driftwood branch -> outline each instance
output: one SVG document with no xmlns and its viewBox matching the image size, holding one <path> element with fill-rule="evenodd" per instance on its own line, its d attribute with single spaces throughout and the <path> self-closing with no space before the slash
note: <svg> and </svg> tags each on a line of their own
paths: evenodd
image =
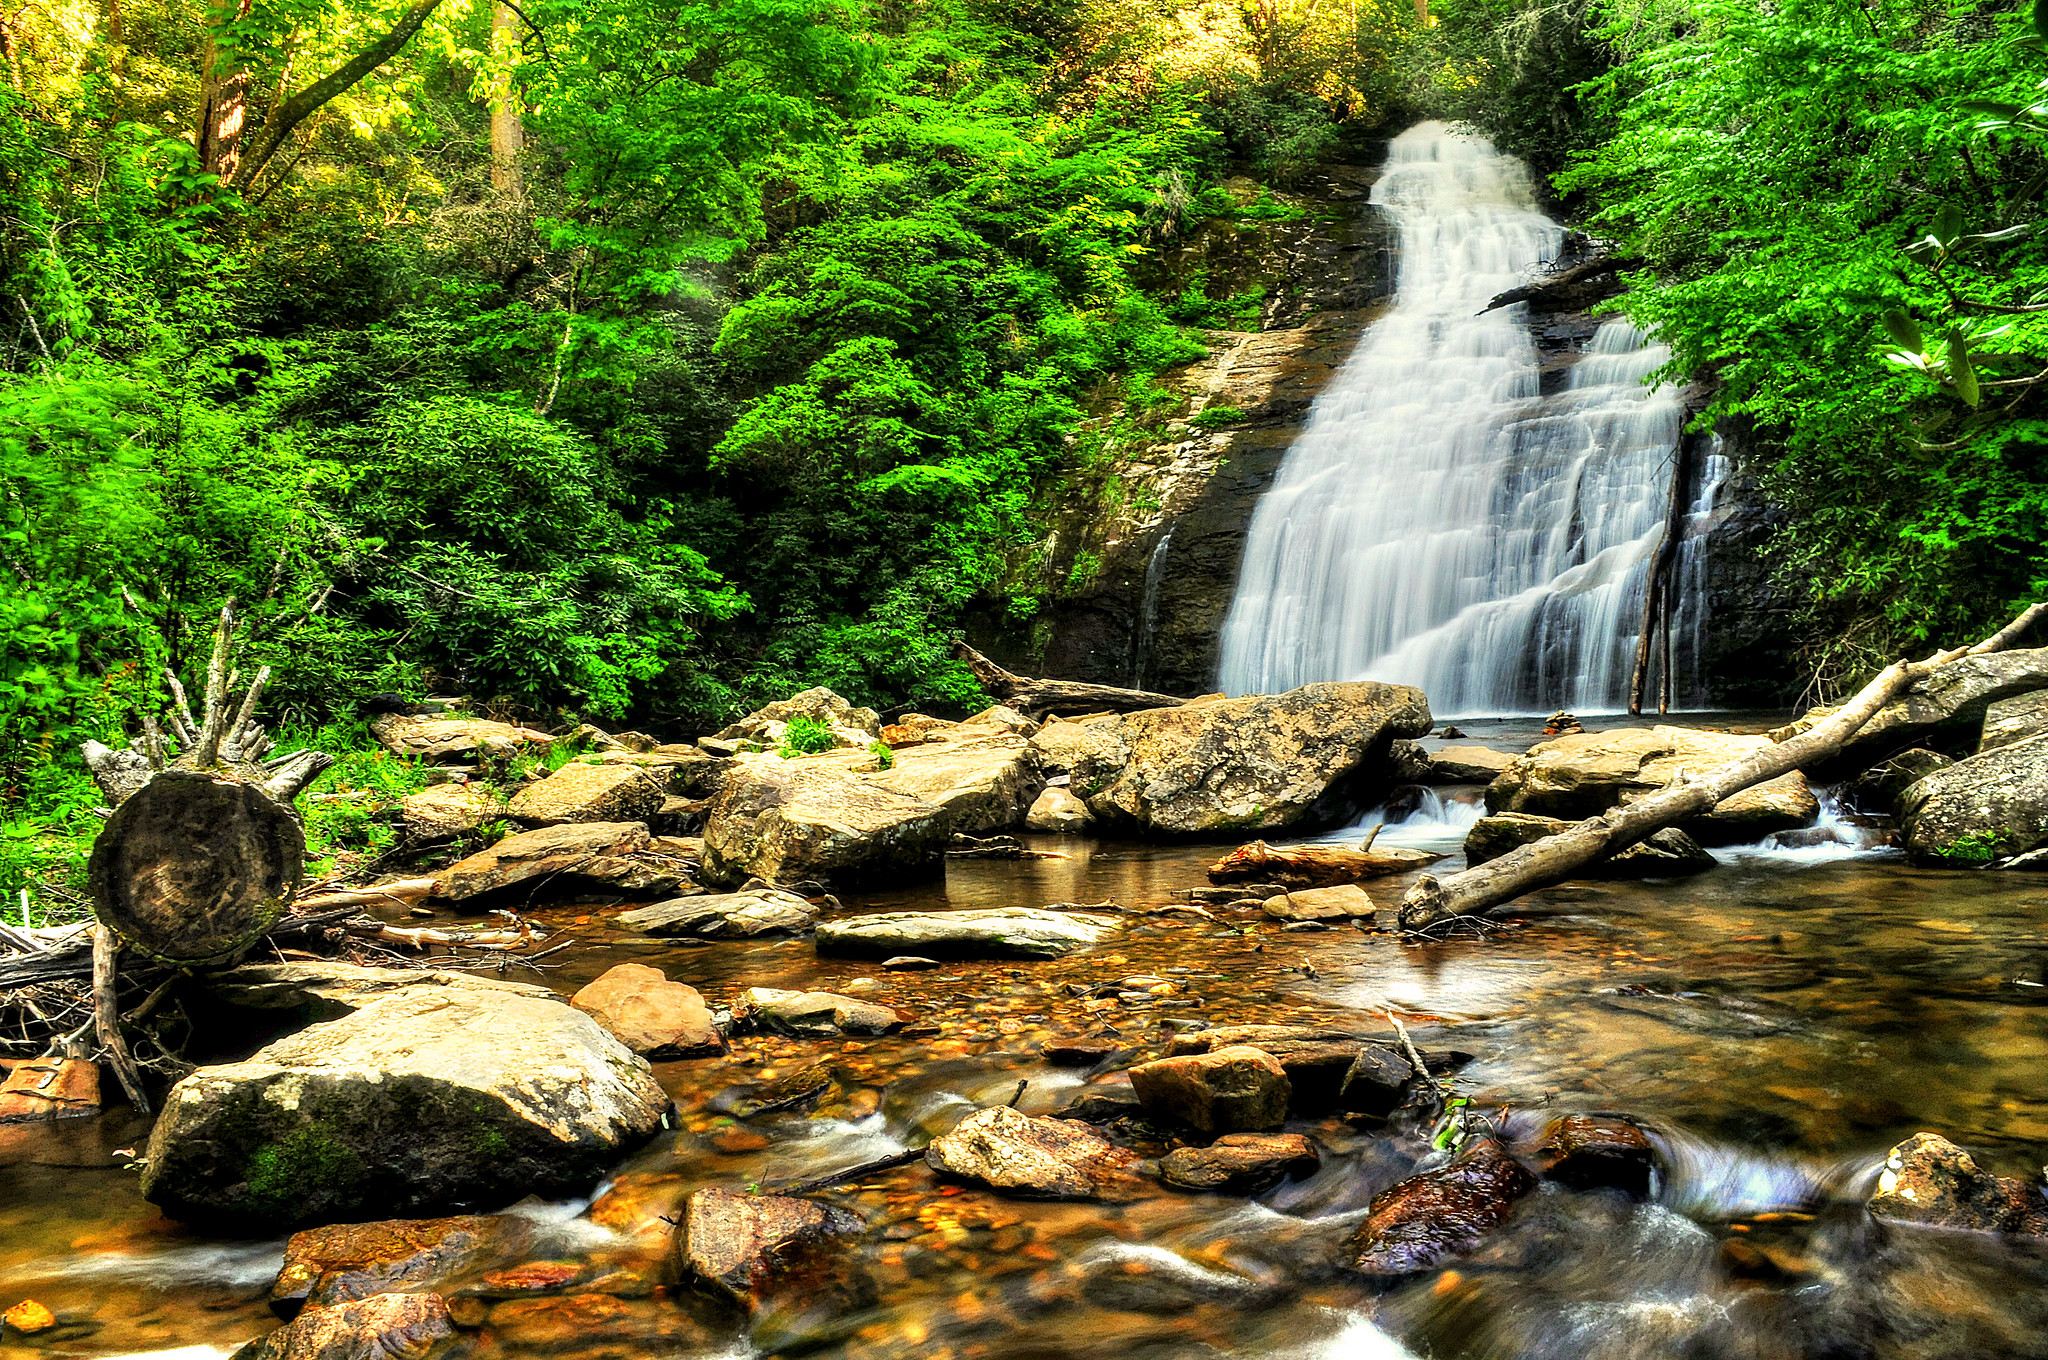
<svg viewBox="0 0 2048 1360">
<path fill-rule="evenodd" d="M 145 1115 L 151 1113 L 151 1105 L 140 1072 L 121 1032 L 117 993 L 117 976 L 120 942 L 111 930 L 103 926 L 96 934 L 92 955 L 94 1017 L 98 1038 L 126 1095 L 137 1112 Z"/>
<path fill-rule="evenodd" d="M 1835 713 L 1803 733 L 1762 748 L 1736 762 L 1681 779 L 1660 790 L 1441 880 L 1425 873 L 1406 894 L 1398 916 L 1403 931 L 1423 930 L 1458 917 L 1476 916 L 1524 894 L 1571 878 L 1586 865 L 1623 851 L 1661 830 L 1707 813 L 1737 792 L 1831 757 L 1882 708 L 1947 665 L 1962 658 L 2005 650 L 2048 611 L 2048 604 L 2035 604 L 1990 638 L 1973 646 L 1942 652 L 1920 662 L 1898 661 L 1887 667 Z"/>
<path fill-rule="evenodd" d="M 1622 291 L 1621 271 L 1642 268 L 1644 261 L 1634 258 L 1618 258 L 1602 254 L 1533 283 L 1507 290 L 1493 297 L 1481 313 L 1526 301 L 1536 310 L 1574 312 L 1587 310 L 1597 303 Z"/>
<path fill-rule="evenodd" d="M 955 640 L 954 652 L 965 662 L 984 690 L 1001 702 L 1035 717 L 1050 713 L 1123 712 L 1183 705 L 1184 699 L 1170 695 L 1074 681 L 1035 679 L 1014 675 L 963 641 Z"/>
</svg>

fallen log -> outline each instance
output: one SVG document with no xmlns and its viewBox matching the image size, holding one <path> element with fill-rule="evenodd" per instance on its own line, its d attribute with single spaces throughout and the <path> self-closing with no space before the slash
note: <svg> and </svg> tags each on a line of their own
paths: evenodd
<svg viewBox="0 0 2048 1360">
<path fill-rule="evenodd" d="M 1645 264 L 1641 259 L 1615 257 L 1602 254 L 1549 276 L 1495 295 L 1480 314 L 1520 302 L 1527 302 L 1537 311 L 1584 312 L 1595 304 L 1621 292 L 1625 285 L 1619 277 L 1620 271 L 1639 269 Z"/>
<path fill-rule="evenodd" d="M 1124 712 L 1183 705 L 1187 700 L 1170 695 L 1074 681 L 1025 678 L 1009 672 L 961 640 L 954 641 L 954 652 L 965 662 L 983 689 L 998 701 L 1035 718 L 1051 713 L 1081 713 Z"/>
<path fill-rule="evenodd" d="M 1997 633 L 1974 646 L 1942 652 L 1920 662 L 1897 661 L 1887 667 L 1836 712 L 1804 732 L 1758 750 L 1742 759 L 1696 775 L 1683 775 L 1664 788 L 1441 880 L 1426 873 L 1408 890 L 1398 911 L 1403 931 L 1421 931 L 1459 917 L 1478 916 L 1507 901 L 1574 876 L 1583 866 L 1626 850 L 1660 830 L 1703 815 L 1737 792 L 1829 758 L 1881 709 L 1946 666 L 1964 658 L 2005 650 L 2048 611 L 2048 603 L 2032 605 Z"/>
<path fill-rule="evenodd" d="M 1237 848 L 1209 867 L 1208 876 L 1213 884 L 1248 882 L 1279 885 L 1293 889 L 1335 886 L 1410 871 L 1446 857 L 1441 853 L 1408 849 L 1393 849 L 1378 852 L 1334 846 L 1302 846 L 1276 849 L 1261 839 Z"/>
<path fill-rule="evenodd" d="M 412 905 L 431 897 L 439 881 L 436 877 L 418 877 L 358 888 L 303 895 L 295 900 L 293 907 L 295 913 L 319 913 L 348 908 L 358 908 L 383 905 Z"/>
</svg>

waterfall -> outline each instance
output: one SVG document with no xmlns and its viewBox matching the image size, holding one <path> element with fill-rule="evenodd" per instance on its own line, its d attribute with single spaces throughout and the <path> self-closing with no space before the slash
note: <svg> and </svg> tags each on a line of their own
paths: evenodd
<svg viewBox="0 0 2048 1360">
<path fill-rule="evenodd" d="M 1604 323 L 1558 394 L 1541 396 L 1537 352 L 1521 306 L 1482 313 L 1487 302 L 1559 252 L 1564 230 L 1538 210 L 1527 168 L 1475 135 L 1433 121 L 1399 135 L 1371 199 L 1393 218 L 1401 240 L 1396 298 L 1322 396 L 1252 518 L 1235 598 L 1222 637 L 1221 687 L 1231 694 L 1280 691 L 1316 680 L 1376 679 L 1421 685 L 1438 715 L 1617 710 L 1624 705 L 1649 562 L 1660 538 L 1683 413 L 1677 392 L 1641 385 L 1670 355 L 1624 321 Z M 1688 591 L 1673 630 L 1676 701 L 1697 704 L 1698 594 Z M 1693 508 L 1709 507 L 1725 462 L 1709 458 Z M 1688 544 L 1676 568 L 1681 583 L 1698 580 L 1698 553 Z"/>
<path fill-rule="evenodd" d="M 1164 568 L 1175 525 L 1170 525 L 1149 557 L 1143 582 L 1130 688 L 1142 690 L 1157 623 Z"/>
</svg>

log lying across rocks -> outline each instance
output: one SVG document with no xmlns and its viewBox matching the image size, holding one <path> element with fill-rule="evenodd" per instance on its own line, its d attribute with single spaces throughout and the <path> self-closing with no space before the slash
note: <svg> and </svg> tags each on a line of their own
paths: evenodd
<svg viewBox="0 0 2048 1360">
<path fill-rule="evenodd" d="M 1249 883 L 1276 884 L 1289 888 L 1312 888 L 1341 885 L 1403 872 L 1446 858 L 1442 853 L 1408 849 L 1370 850 L 1336 846 L 1304 846 L 1277 848 L 1260 839 L 1237 848 L 1209 867 L 1208 875 L 1212 884 Z"/>
<path fill-rule="evenodd" d="M 965 662 L 985 691 L 1002 703 L 1036 718 L 1051 713 L 1126 712 L 1183 705 L 1187 700 L 1170 695 L 1074 681 L 1033 679 L 1012 674 L 963 641 L 955 640 L 954 651 Z"/>
<path fill-rule="evenodd" d="M 1836 712 L 1804 732 L 1758 750 L 1739 761 L 1677 779 L 1667 787 L 1441 880 L 1425 873 L 1408 891 L 1398 913 L 1402 930 L 1421 931 L 1458 917 L 1478 916 L 1507 901 L 1574 876 L 1583 866 L 1626 850 L 1660 830 L 1705 814 L 1734 793 L 1831 757 L 1881 709 L 1944 667 L 1963 658 L 2006 650 L 2048 611 L 2048 604 L 2035 604 L 1990 638 L 1971 647 L 1941 652 L 1921 662 L 1898 661 L 1887 667 Z"/>
</svg>

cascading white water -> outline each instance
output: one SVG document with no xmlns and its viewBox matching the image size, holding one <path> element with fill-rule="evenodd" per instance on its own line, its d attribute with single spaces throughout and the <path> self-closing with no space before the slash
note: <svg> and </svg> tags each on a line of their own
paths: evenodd
<svg viewBox="0 0 2048 1360">
<path fill-rule="evenodd" d="M 1537 209 L 1527 169 L 1480 138 L 1442 123 L 1424 123 L 1396 137 L 1373 199 L 1398 225 L 1401 252 L 1396 300 L 1324 394 L 1253 516 L 1235 598 L 1222 637 L 1221 687 L 1231 694 L 1280 691 L 1313 681 L 1369 678 L 1421 685 L 1438 714 L 1617 710 L 1625 700 L 1648 565 L 1660 537 L 1683 411 L 1676 391 L 1641 386 L 1670 356 L 1624 321 L 1604 324 L 1558 394 L 1541 396 L 1537 353 L 1520 306 L 1481 313 L 1487 302 L 1559 252 L 1564 231 Z M 1697 703 L 1696 636 L 1702 613 L 1689 595 L 1674 625 L 1675 699 Z M 1695 512 L 1710 505 L 1719 467 L 1710 467 Z M 1677 566 L 1681 582 L 1698 575 L 1688 551 Z"/>
</svg>

